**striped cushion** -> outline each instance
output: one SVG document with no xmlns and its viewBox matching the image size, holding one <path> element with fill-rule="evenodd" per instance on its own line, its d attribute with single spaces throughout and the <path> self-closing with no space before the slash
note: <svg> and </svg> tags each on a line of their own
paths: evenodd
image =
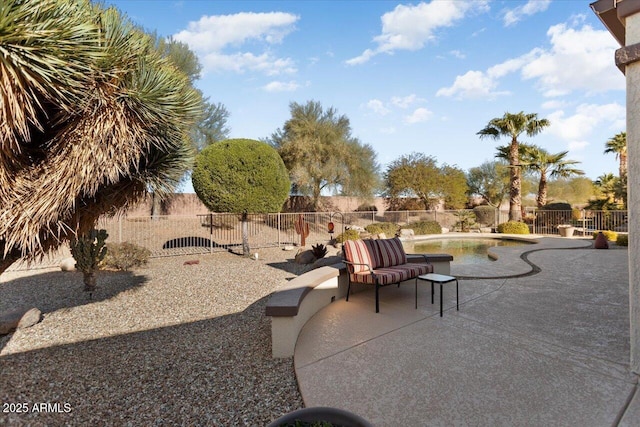
<svg viewBox="0 0 640 427">
<path fill-rule="evenodd" d="M 432 273 L 434 268 L 431 264 L 409 263 L 407 264 L 374 270 L 374 273 L 380 285 L 386 285 L 400 282 L 411 279 L 423 274 Z M 374 277 L 370 272 L 362 272 L 349 275 L 352 282 L 370 284 L 375 284 Z"/>
<path fill-rule="evenodd" d="M 384 268 L 404 264 L 407 262 L 406 254 L 402 246 L 400 239 L 396 237 L 391 239 L 384 239 L 376 240 L 380 251 L 381 261 L 380 267 Z"/>
<path fill-rule="evenodd" d="M 382 265 L 381 252 L 380 254 L 379 246 L 376 242 L 376 240 L 369 239 L 365 239 L 364 242 L 368 249 L 372 264 L 371 265 L 373 269 L 381 267 Z"/>
<path fill-rule="evenodd" d="M 343 247 L 345 258 L 347 261 L 359 264 L 367 264 L 373 268 L 373 262 L 367 244 L 362 240 L 346 240 Z M 367 272 L 369 271 L 366 265 L 354 265 L 351 271 L 352 273 Z"/>
</svg>

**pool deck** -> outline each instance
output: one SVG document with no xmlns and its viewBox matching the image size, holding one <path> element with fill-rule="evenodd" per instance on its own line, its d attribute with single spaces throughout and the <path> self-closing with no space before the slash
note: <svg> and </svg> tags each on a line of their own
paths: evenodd
<svg viewBox="0 0 640 427">
<path fill-rule="evenodd" d="M 542 237 L 535 245 L 491 248 L 498 261 L 485 265 L 452 265 L 452 275 L 466 278 L 460 280 L 460 311 L 455 310 L 455 285 L 444 285 L 445 316 L 439 318 L 438 289 L 432 306 L 428 282 L 418 284 L 418 310 L 414 309 L 414 286 L 408 285 L 381 288 L 380 313 L 374 313 L 374 293 L 369 290 L 352 295 L 349 302 L 338 300 L 317 313 L 304 327 L 296 345 L 294 362 L 300 390 L 306 406 L 332 406 L 354 412 L 377 426 L 640 426 L 640 394 L 637 376 L 629 371 L 628 261 L 626 248 L 592 249 L 593 240 Z"/>
</svg>

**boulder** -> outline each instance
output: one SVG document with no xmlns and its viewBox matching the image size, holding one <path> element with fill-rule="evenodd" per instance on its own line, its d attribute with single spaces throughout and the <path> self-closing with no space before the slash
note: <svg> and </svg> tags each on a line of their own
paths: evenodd
<svg viewBox="0 0 640 427">
<path fill-rule="evenodd" d="M 287 245 L 283 247 L 283 250 L 286 251 L 292 251 L 294 250 L 294 246 L 292 245 Z"/>
<path fill-rule="evenodd" d="M 22 316 L 17 326 L 17 329 L 21 329 L 30 327 L 35 325 L 41 321 L 42 315 L 41 311 L 36 308 L 31 308 Z"/>
<path fill-rule="evenodd" d="M 295 257 L 295 262 L 299 264 L 310 264 L 315 263 L 316 259 L 312 251 L 310 250 L 299 250 Z"/>
<path fill-rule="evenodd" d="M 412 229 L 401 229 L 400 232 L 400 237 L 405 238 L 412 239 L 415 235 L 414 230 Z"/>
<path fill-rule="evenodd" d="M 36 308 L 32 308 L 28 310 L 23 309 L 15 310 L 0 315 L 0 335 L 5 335 L 10 333 L 17 329 L 21 329 L 30 327 L 40 322 L 42 315 L 40 311 Z"/>
</svg>

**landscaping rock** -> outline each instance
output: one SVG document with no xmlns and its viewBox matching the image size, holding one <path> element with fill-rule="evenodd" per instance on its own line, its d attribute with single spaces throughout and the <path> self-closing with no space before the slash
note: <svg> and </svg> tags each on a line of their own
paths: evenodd
<svg viewBox="0 0 640 427">
<path fill-rule="evenodd" d="M 594 246 L 595 249 L 608 249 L 609 247 L 607 239 L 605 235 L 601 232 L 599 232 L 595 239 Z"/>
<path fill-rule="evenodd" d="M 22 316 L 17 326 L 17 329 L 22 329 L 30 327 L 35 325 L 41 321 L 42 315 L 41 311 L 36 308 L 31 308 Z"/>
<path fill-rule="evenodd" d="M 41 312 L 36 308 L 32 308 L 28 310 L 20 309 L 11 311 L 0 315 L 0 335 L 5 335 L 10 333 L 17 329 L 21 329 L 30 327 L 40 322 L 41 318 Z"/>
<path fill-rule="evenodd" d="M 415 236 L 415 234 L 413 229 L 401 229 L 400 232 L 400 237 L 411 239 Z"/>
<path fill-rule="evenodd" d="M 60 267 L 62 271 L 64 271 L 71 272 L 76 271 L 76 260 L 72 257 L 67 257 L 60 262 Z"/>
<path fill-rule="evenodd" d="M 301 250 L 296 254 L 295 258 L 295 262 L 299 264 L 310 264 L 315 263 L 316 259 L 312 251 L 310 250 Z"/>
<path fill-rule="evenodd" d="M 283 247 L 283 250 L 286 251 L 292 251 L 296 248 L 295 247 L 291 245 L 287 245 Z"/>
</svg>

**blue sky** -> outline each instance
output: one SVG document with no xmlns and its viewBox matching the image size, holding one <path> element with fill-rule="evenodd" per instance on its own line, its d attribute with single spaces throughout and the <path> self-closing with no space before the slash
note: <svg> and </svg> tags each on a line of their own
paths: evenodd
<svg viewBox="0 0 640 427">
<path fill-rule="evenodd" d="M 476 134 L 493 118 L 522 111 L 549 119 L 552 125 L 539 135 L 522 141 L 536 143 L 553 153 L 569 150 L 569 159 L 578 160 L 590 179 L 609 172 L 618 174 L 615 155 L 603 153 L 605 141 L 625 129 L 625 76 L 614 66 L 614 52 L 619 47 L 583 0 L 479 1 L 452 0 L 415 2 L 381 1 L 166 1 L 128 0 L 109 1 L 145 29 L 188 43 L 203 64 L 203 76 L 196 84 L 212 102 L 222 102 L 230 113 L 231 136 L 258 139 L 268 137 L 290 117 L 289 103 L 316 100 L 350 118 L 353 136 L 374 148 L 383 171 L 388 163 L 402 155 L 417 151 L 435 157 L 439 164 L 457 165 L 465 171 L 493 158 L 496 147 L 509 141 L 480 140 Z"/>
</svg>

